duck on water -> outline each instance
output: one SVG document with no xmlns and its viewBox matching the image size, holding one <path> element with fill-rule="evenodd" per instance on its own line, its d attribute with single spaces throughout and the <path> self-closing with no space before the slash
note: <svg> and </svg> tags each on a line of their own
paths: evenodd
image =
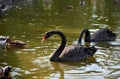
<svg viewBox="0 0 120 79">
<path fill-rule="evenodd" d="M 6 66 L 4 67 L 0 67 L 0 79 L 12 79 L 10 75 L 10 73 L 12 69 L 12 67 L 10 66 Z"/>
<path fill-rule="evenodd" d="M 51 56 L 50 59 L 50 61 L 61 62 L 66 62 L 77 61 L 87 59 L 89 57 L 93 56 L 97 50 L 94 46 L 90 47 L 77 45 L 71 45 L 67 47 L 66 46 L 66 38 L 64 34 L 60 31 L 49 31 L 45 33 L 42 40 L 40 41 L 42 42 L 54 35 L 56 34 L 60 36 L 62 40 L 61 44 Z"/>
<path fill-rule="evenodd" d="M 13 40 L 9 38 L 11 37 L 7 36 L 0 36 L 0 45 L 8 45 L 18 47 L 22 47 L 26 45 L 26 43 L 19 40 Z"/>
</svg>

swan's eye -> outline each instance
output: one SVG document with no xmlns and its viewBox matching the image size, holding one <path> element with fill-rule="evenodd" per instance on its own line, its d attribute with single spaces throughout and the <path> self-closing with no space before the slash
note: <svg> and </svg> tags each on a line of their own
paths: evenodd
<svg viewBox="0 0 120 79">
<path fill-rule="evenodd" d="M 50 34 L 46 34 L 45 37 L 46 39 L 50 37 Z"/>
<path fill-rule="evenodd" d="M 46 38 L 48 38 L 52 36 L 52 33 L 49 32 L 46 34 Z"/>
</svg>

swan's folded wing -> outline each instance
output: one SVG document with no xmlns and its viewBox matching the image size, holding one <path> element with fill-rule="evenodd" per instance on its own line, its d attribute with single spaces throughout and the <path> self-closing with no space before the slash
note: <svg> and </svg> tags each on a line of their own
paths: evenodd
<svg viewBox="0 0 120 79">
<path fill-rule="evenodd" d="M 85 47 L 77 46 L 69 46 L 65 48 L 59 57 L 62 61 L 75 61 L 82 60 L 87 58 L 87 53 L 85 51 Z"/>
</svg>

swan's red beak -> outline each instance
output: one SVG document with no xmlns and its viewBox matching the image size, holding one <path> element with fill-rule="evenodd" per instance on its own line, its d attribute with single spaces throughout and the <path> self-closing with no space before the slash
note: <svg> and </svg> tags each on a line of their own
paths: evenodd
<svg viewBox="0 0 120 79">
<path fill-rule="evenodd" d="M 41 43 L 45 41 L 46 39 L 46 35 L 44 35 L 41 41 Z"/>
</svg>

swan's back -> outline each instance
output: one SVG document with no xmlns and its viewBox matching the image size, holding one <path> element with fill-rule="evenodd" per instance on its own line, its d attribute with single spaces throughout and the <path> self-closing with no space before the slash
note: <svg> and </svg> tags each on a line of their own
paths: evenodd
<svg viewBox="0 0 120 79">
<path fill-rule="evenodd" d="M 67 47 L 66 47 L 60 55 L 59 57 L 60 61 L 75 61 L 87 59 L 89 57 L 94 55 L 96 51 L 97 51 L 95 47 L 88 47 L 76 45 L 77 46 L 72 45 Z"/>
<path fill-rule="evenodd" d="M 95 42 L 101 42 L 110 41 L 114 41 L 116 38 L 116 34 L 109 30 L 110 29 L 104 28 L 106 29 L 101 29 L 97 31 L 91 35 L 91 39 Z"/>
</svg>

